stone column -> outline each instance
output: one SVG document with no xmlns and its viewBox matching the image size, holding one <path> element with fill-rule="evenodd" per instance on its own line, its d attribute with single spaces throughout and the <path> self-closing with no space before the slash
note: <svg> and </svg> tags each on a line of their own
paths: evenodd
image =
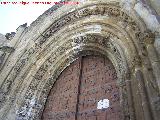
<svg viewBox="0 0 160 120">
<path fill-rule="evenodd" d="M 144 78 L 142 71 L 142 67 L 137 65 L 135 67 L 135 72 L 134 77 L 135 75 L 135 80 L 137 81 L 138 87 L 140 94 L 141 98 L 141 102 L 143 111 L 142 114 L 144 114 L 144 116 L 145 120 L 153 120 L 152 115 L 149 104 L 149 102 L 146 89 L 145 87 Z M 141 114 L 140 112 L 139 114 Z"/>
<path fill-rule="evenodd" d="M 126 77 L 126 85 L 127 93 L 128 103 L 130 116 L 130 120 L 135 120 L 136 119 L 135 116 L 134 109 L 134 105 L 133 102 L 134 104 L 133 100 L 133 96 L 131 86 L 131 81 L 130 76 L 131 78 L 130 73 L 127 74 L 130 75 Z"/>
<path fill-rule="evenodd" d="M 160 60 L 158 56 L 158 54 L 155 47 L 154 48 L 155 37 L 155 33 L 154 35 L 151 31 L 147 31 L 144 33 L 143 40 L 146 46 L 148 54 L 148 56 L 150 60 L 152 66 L 153 72 L 154 75 L 158 85 L 160 91 Z"/>
<path fill-rule="evenodd" d="M 132 91 L 136 91 L 136 95 L 135 93 L 133 93 L 137 96 L 133 97 L 137 99 L 133 100 L 136 102 L 138 99 L 138 107 L 136 104 L 135 108 L 136 107 L 135 109 L 139 112 L 136 112 L 136 119 L 138 119 L 140 118 L 138 117 L 142 117 L 139 119 L 141 119 L 144 120 L 153 120 L 151 111 L 148 97 L 147 90 L 145 85 L 145 81 L 143 71 L 142 61 L 140 57 L 141 56 L 136 55 L 138 56 L 135 56 L 132 62 L 132 66 L 133 64 L 131 71 L 132 69 L 132 72 L 133 78 L 135 82 L 133 83 L 135 84 L 132 89 L 134 90 Z"/>
</svg>

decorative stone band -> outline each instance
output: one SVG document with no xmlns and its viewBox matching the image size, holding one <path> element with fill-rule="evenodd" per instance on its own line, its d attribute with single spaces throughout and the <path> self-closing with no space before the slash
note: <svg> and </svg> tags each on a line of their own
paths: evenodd
<svg viewBox="0 0 160 120">
<path fill-rule="evenodd" d="M 37 46 L 41 46 L 43 44 L 48 40 L 46 39 L 50 37 L 58 31 L 63 27 L 66 25 L 67 25 L 82 18 L 84 18 L 88 16 L 97 15 L 104 15 L 112 17 L 113 17 L 118 20 L 116 21 L 121 21 L 125 23 L 129 24 L 129 25 L 134 31 L 139 32 L 140 30 L 136 22 L 132 18 L 122 11 L 121 10 L 116 4 L 98 4 L 94 6 L 88 6 L 84 8 L 71 12 L 64 16 L 59 19 L 52 24 L 42 35 L 43 36 L 36 44 Z"/>
<path fill-rule="evenodd" d="M 85 35 L 87 36 L 80 36 L 74 39 L 69 41 L 56 49 L 43 64 L 40 68 L 37 69 L 35 74 L 25 93 L 23 100 L 20 100 L 20 105 L 17 111 L 17 120 L 34 119 L 38 116 L 40 111 L 42 110 L 40 106 L 44 106 L 48 93 L 58 75 L 71 62 L 77 57 L 80 51 L 85 51 L 87 47 L 91 48 L 90 44 L 92 44 L 92 50 L 96 51 L 97 47 L 94 46 L 98 45 L 105 49 L 106 51 L 110 51 L 115 58 L 117 62 L 117 68 L 119 73 L 126 73 L 129 71 L 123 71 L 126 64 L 123 60 L 120 51 L 124 51 L 119 49 L 119 48 L 115 46 L 115 43 L 109 42 L 107 36 L 105 39 L 98 36 Z M 10 74 L 7 78 L 2 89 L 2 93 L 8 95 L 11 87 L 14 81 L 26 64 L 29 64 L 29 59 L 32 59 L 33 56 L 35 56 L 35 53 L 40 53 L 41 48 L 45 43 L 49 37 L 54 36 L 54 34 L 66 25 L 72 24 L 74 22 L 79 20 L 79 19 L 87 17 L 93 15 L 102 15 L 112 17 L 119 21 L 127 24 L 132 30 L 134 34 L 138 33 L 139 35 L 138 37 L 136 36 L 137 43 L 139 43 L 138 39 L 145 38 L 152 38 L 152 34 L 148 34 L 144 35 L 140 32 L 140 29 L 137 22 L 124 12 L 120 8 L 117 4 L 97 4 L 95 5 L 91 5 L 84 8 L 78 9 L 67 14 L 63 16 L 59 19 L 54 22 L 39 38 L 35 40 L 35 47 L 32 47 L 25 52 L 16 64 Z M 121 89 L 123 101 L 125 115 L 129 115 L 128 108 L 128 100 L 127 91 L 124 83 Z M 53 72 L 55 70 L 49 67 L 53 66 L 57 60 L 58 56 L 63 56 L 65 51 L 69 52 L 71 53 L 67 53 L 68 59 L 56 69 L 56 72 Z M 132 63 L 134 67 L 142 65 L 140 58 L 136 56 Z M 49 71 L 49 69 L 54 73 L 44 80 L 43 76 Z M 42 90 L 40 97 L 41 99 L 35 98 L 37 93 L 36 94 L 35 90 Z M 122 75 L 122 82 L 124 81 L 125 75 Z M 6 101 L 7 99 L 2 95 L 3 100 Z M 39 87 L 38 84 L 43 84 L 44 86 Z M 153 43 L 152 41 L 145 43 Z M 33 106 L 36 104 L 38 107 Z M 112 34 L 109 35 L 112 37 Z M 73 59 L 70 58 L 73 57 Z"/>
</svg>

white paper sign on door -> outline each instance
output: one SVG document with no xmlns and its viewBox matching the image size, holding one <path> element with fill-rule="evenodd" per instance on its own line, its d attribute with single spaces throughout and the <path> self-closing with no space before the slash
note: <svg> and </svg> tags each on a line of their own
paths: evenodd
<svg viewBox="0 0 160 120">
<path fill-rule="evenodd" d="M 97 109 L 102 109 L 110 107 L 109 106 L 109 100 L 108 99 L 104 99 L 99 101 L 98 101 L 97 105 Z"/>
</svg>

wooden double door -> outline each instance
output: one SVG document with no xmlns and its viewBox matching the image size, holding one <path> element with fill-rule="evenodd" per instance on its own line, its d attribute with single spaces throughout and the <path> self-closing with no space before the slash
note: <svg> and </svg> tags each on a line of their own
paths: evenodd
<svg viewBox="0 0 160 120">
<path fill-rule="evenodd" d="M 103 57 L 97 56 L 86 56 L 80 58 L 75 61 L 68 67 L 63 71 L 55 83 L 49 94 L 43 113 L 42 118 L 42 120 L 122 120 L 122 109 L 120 106 L 120 98 L 119 89 L 116 82 L 117 78 L 116 72 L 113 65 L 109 59 Z"/>
</svg>

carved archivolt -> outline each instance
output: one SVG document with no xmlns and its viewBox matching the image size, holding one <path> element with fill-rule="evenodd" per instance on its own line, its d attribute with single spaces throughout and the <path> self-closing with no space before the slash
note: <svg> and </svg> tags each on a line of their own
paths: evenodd
<svg viewBox="0 0 160 120">
<path fill-rule="evenodd" d="M 144 48 L 144 44 L 143 40 L 148 34 L 150 38 L 150 33 L 144 34 L 139 25 L 139 21 L 136 22 L 135 20 L 120 9 L 120 7 L 114 4 L 97 4 L 95 5 L 89 5 L 83 8 L 78 9 L 63 16 L 52 24 L 48 29 L 44 31 L 38 39 L 34 41 L 36 43 L 24 53 L 13 68 L 3 84 L 0 91 L 0 101 L 1 99 L 0 107 L 5 107 L 6 103 L 17 106 L 16 116 L 18 120 L 40 119 L 43 108 L 49 92 L 60 73 L 71 63 L 81 55 L 98 54 L 104 55 L 110 59 L 113 63 L 117 71 L 118 77 L 118 83 L 121 89 L 121 105 L 124 106 L 124 118 L 129 119 L 134 118 L 134 111 L 130 108 L 134 108 L 132 98 L 128 98 L 128 94 L 132 94 L 131 91 L 130 83 L 134 74 L 135 66 L 142 66 L 144 63 L 143 54 L 140 54 Z M 117 21 L 117 26 L 119 26 L 118 22 L 121 23 L 126 24 L 126 29 L 133 31 L 132 35 L 124 29 L 118 32 L 125 36 L 117 35 L 110 30 L 103 32 L 106 34 L 98 33 L 92 33 L 92 31 L 89 33 L 79 34 L 71 35 L 65 39 L 60 39 L 63 35 L 58 36 L 58 32 L 64 28 L 64 27 L 82 19 L 93 16 L 107 16 Z M 128 44 L 124 42 L 128 42 L 134 49 L 132 49 L 122 44 Z M 11 101 L 7 96 L 14 97 Z M 125 37 L 126 41 L 121 39 Z M 126 81 L 129 81 L 129 84 L 126 84 Z M 45 59 L 41 58 L 45 55 Z M 128 53 L 132 53 L 133 51 L 133 55 Z M 147 56 L 145 58 L 149 59 Z M 41 65 L 36 65 L 39 63 Z"/>
<path fill-rule="evenodd" d="M 107 38 L 101 37 L 103 36 L 93 35 L 88 34 L 86 35 L 77 37 L 68 41 L 70 43 L 68 44 L 64 44 L 57 49 L 44 63 L 37 72 L 33 78 L 33 79 L 25 95 L 26 96 L 25 99 L 27 100 L 27 104 L 26 101 L 23 106 L 19 112 L 19 117 L 24 116 L 26 117 L 31 107 L 31 106 L 27 108 L 25 107 L 28 106 L 33 98 L 32 94 L 33 94 L 35 90 L 40 89 L 42 89 L 40 98 L 39 99 L 40 105 L 40 103 L 44 105 L 45 103 L 45 97 L 46 99 L 49 91 L 48 87 L 49 88 L 51 88 L 54 82 L 61 72 L 73 61 L 77 58 L 78 58 L 82 50 L 83 54 L 83 55 L 94 54 L 94 53 L 90 51 L 94 51 L 98 54 L 102 54 L 113 59 L 114 59 L 117 71 L 117 72 L 119 75 L 120 76 L 125 76 L 126 70 L 126 66 L 122 66 L 125 64 L 123 58 L 125 56 L 121 56 L 120 52 L 118 51 L 122 50 L 116 46 L 107 36 Z M 125 82 L 125 78 L 120 78 L 120 80 L 116 82 L 118 82 L 122 89 L 123 90 L 123 97 L 126 96 L 120 101 L 124 101 L 125 105 L 127 105 L 127 96 L 125 95 L 124 94 L 128 94 L 127 93 Z M 44 87 L 42 88 L 38 88 L 38 85 L 41 80 L 45 75 L 47 71 L 48 70 L 49 71 L 53 71 L 50 78 L 48 78 L 48 82 L 44 83 L 46 85 L 41 87 Z M 65 60 L 57 67 L 56 71 L 55 68 L 50 68 L 52 70 L 49 70 L 49 66 L 52 66 L 56 60 L 57 59 L 58 59 L 57 55 L 59 56 L 63 56 L 63 57 Z M 128 116 L 129 112 L 127 109 L 125 112 Z M 64 54 L 67 50 L 68 52 L 68 54 Z M 36 113 L 34 114 L 33 112 L 31 113 L 35 115 L 36 115 Z M 33 109 L 35 109 L 36 108 L 31 108 Z M 109 55 L 110 53 L 111 55 L 111 56 Z M 126 109 L 128 108 L 127 106 Z"/>
</svg>

